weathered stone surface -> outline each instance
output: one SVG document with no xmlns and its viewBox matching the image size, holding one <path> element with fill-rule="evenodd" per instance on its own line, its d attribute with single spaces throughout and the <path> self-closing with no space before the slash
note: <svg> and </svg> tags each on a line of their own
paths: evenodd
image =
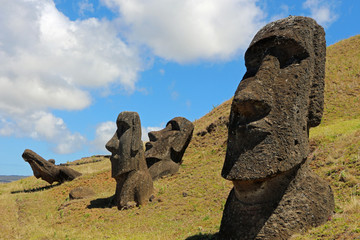
<svg viewBox="0 0 360 240">
<path fill-rule="evenodd" d="M 70 181 L 74 179 L 82 174 L 72 169 L 67 167 L 54 165 L 51 161 L 48 161 L 43 158 L 31 150 L 26 149 L 22 155 L 23 159 L 30 164 L 31 167 L 36 178 L 40 178 L 46 181 L 50 184 L 57 182 L 61 183 L 65 181 Z"/>
<path fill-rule="evenodd" d="M 237 89 L 232 103 L 229 124 L 227 153 L 222 171 L 223 178 L 233 181 L 234 187 L 230 193 L 225 206 L 219 234 L 220 239 L 287 239 L 294 233 L 324 223 L 332 213 L 334 206 L 333 194 L 328 184 L 312 173 L 308 166 L 309 145 L 308 140 L 309 128 L 320 124 L 323 110 L 323 101 L 326 45 L 323 28 L 310 18 L 292 16 L 266 25 L 256 34 L 245 55 L 247 71 Z"/>
<path fill-rule="evenodd" d="M 121 112 L 118 116 L 116 123 L 117 125 L 117 130 L 112 138 L 108 142 L 106 145 L 107 150 L 111 152 L 112 154 L 110 158 L 112 169 L 112 176 L 117 182 L 114 199 L 119 210 L 128 208 L 137 205 L 142 205 L 148 202 L 153 190 L 153 183 L 146 164 L 144 153 L 143 144 L 141 140 L 141 125 L 139 115 L 135 112 Z"/>
<path fill-rule="evenodd" d="M 149 139 L 150 141 L 146 143 L 146 149 L 145 154 L 147 165 L 149 168 L 150 176 L 151 174 L 153 181 L 163 176 L 170 174 L 174 174 L 178 171 L 181 164 L 183 155 L 191 140 L 194 128 L 193 124 L 185 118 L 181 117 L 175 117 L 168 122 L 165 128 L 159 131 L 153 131 L 148 133 Z"/>
<path fill-rule="evenodd" d="M 50 159 L 47 161 L 53 164 L 55 164 L 55 160 L 54 159 Z"/>
<path fill-rule="evenodd" d="M 95 193 L 91 188 L 87 187 L 80 187 L 82 186 L 74 188 L 70 191 L 69 196 L 70 199 L 81 199 L 90 197 L 94 195 Z"/>
</svg>

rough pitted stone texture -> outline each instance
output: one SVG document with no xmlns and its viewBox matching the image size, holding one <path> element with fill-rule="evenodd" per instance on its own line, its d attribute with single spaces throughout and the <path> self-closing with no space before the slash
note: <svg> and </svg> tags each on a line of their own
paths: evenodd
<svg viewBox="0 0 360 240">
<path fill-rule="evenodd" d="M 50 159 L 47 161 L 53 164 L 55 164 L 55 160 L 54 159 Z"/>
<path fill-rule="evenodd" d="M 65 181 L 70 181 L 74 179 L 82 174 L 72 169 L 67 167 L 54 165 L 50 160 L 48 161 L 43 158 L 31 150 L 26 149 L 22 155 L 23 159 L 30 164 L 31 167 L 36 178 L 40 178 L 51 184 L 54 182 L 58 182 L 61 183 Z"/>
<path fill-rule="evenodd" d="M 72 189 L 69 194 L 69 198 L 72 199 L 81 199 L 90 197 L 94 195 L 95 194 L 93 190 L 91 188 L 87 187 L 77 187 L 73 189 Z"/>
<path fill-rule="evenodd" d="M 245 55 L 247 71 L 237 89 L 232 103 L 229 124 L 227 153 L 221 175 L 226 179 L 233 181 L 234 187 L 228 197 L 224 211 L 219 234 L 220 239 L 287 239 L 294 233 L 324 223 L 332 213 L 334 206 L 333 194 L 328 184 L 312 173 L 308 166 L 309 143 L 308 138 L 309 128 L 320 124 L 323 110 L 324 79 L 326 46 L 324 29 L 311 18 L 290 16 L 267 25 L 256 34 Z"/>
<path fill-rule="evenodd" d="M 146 150 L 145 155 L 150 174 L 153 180 L 155 180 L 163 176 L 170 174 L 174 174 L 178 171 L 181 164 L 183 155 L 191 140 L 194 128 L 193 124 L 185 118 L 181 117 L 175 117 L 167 123 L 166 127 L 159 131 L 153 131 L 148 133 L 149 139 L 150 141 L 146 143 Z"/>
<path fill-rule="evenodd" d="M 119 210 L 133 206 L 135 202 L 137 206 L 147 203 L 153 190 L 153 183 L 146 164 L 144 153 L 143 144 L 141 140 L 141 125 L 139 115 L 135 112 L 121 112 L 118 116 L 116 123 L 117 125 L 117 130 L 112 138 L 107 142 L 106 147 L 112 154 L 110 158 L 112 169 L 112 177 L 117 181 L 115 196 L 114 200 Z"/>
</svg>

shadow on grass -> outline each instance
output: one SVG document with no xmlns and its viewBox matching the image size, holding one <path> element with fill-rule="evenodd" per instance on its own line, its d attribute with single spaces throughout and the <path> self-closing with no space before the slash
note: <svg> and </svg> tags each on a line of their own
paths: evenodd
<svg viewBox="0 0 360 240">
<path fill-rule="evenodd" d="M 217 240 L 218 233 L 212 234 L 204 234 L 200 233 L 198 234 L 197 234 L 193 236 L 187 237 L 186 240 Z"/>
<path fill-rule="evenodd" d="M 104 198 L 100 198 L 90 201 L 90 205 L 87 206 L 88 209 L 97 208 L 111 208 L 113 205 L 113 196 L 109 196 L 111 197 Z"/>
<path fill-rule="evenodd" d="M 54 187 L 58 186 L 62 183 L 55 183 L 57 184 L 49 185 L 47 186 L 34 188 L 30 189 L 26 189 L 22 190 L 12 191 L 11 194 L 24 193 L 28 193 L 37 192 L 53 188 Z"/>
</svg>

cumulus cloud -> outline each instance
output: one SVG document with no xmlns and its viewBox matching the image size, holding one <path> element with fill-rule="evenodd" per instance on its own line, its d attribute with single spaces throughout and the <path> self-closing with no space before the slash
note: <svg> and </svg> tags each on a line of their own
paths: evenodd
<svg viewBox="0 0 360 240">
<path fill-rule="evenodd" d="M 164 128 L 162 127 L 142 127 L 142 141 L 144 142 L 148 142 L 149 140 L 148 133 L 152 131 L 158 131 Z"/>
<path fill-rule="evenodd" d="M 14 132 L 14 124 L 10 122 L 8 122 L 5 118 L 1 118 L 0 116 L 0 136 L 11 136 Z"/>
<path fill-rule="evenodd" d="M 54 149 L 54 152 L 61 154 L 66 154 L 75 152 L 83 148 L 87 141 L 86 138 L 79 133 L 77 133 L 71 134 L 69 131 L 67 135 L 66 133 L 61 139 L 62 141 L 59 142 Z"/>
<path fill-rule="evenodd" d="M 311 17 L 315 19 L 319 24 L 324 26 L 326 27 L 328 26 L 335 21 L 338 17 L 338 16 L 335 12 L 335 6 L 333 1 L 315 0 L 306 0 L 303 4 L 304 9 L 309 9 L 311 13 Z"/>
<path fill-rule="evenodd" d="M 51 114 L 51 110 L 80 110 L 91 105 L 91 89 L 100 88 L 106 89 L 109 85 L 117 85 L 130 92 L 134 91 L 138 73 L 144 66 L 136 48 L 132 47 L 124 42 L 119 37 L 119 31 L 114 23 L 104 19 L 99 20 L 94 18 L 72 21 L 57 10 L 52 0 L 16 0 L 1 4 L 0 15 L 0 135 L 4 136 L 15 135 L 22 135 L 48 141 L 56 145 L 55 151 L 62 153 L 68 153 L 77 149 L 86 142 L 85 138 L 77 133 L 71 133 L 62 120 Z M 80 3 L 80 11 L 92 11 L 92 5 L 85 0 Z"/>
<path fill-rule="evenodd" d="M 78 3 L 79 9 L 79 13 L 81 16 L 85 16 L 85 13 L 88 12 L 94 12 L 94 7 L 92 3 L 89 3 L 89 0 L 84 0 Z"/>
<path fill-rule="evenodd" d="M 81 149 L 86 143 L 86 138 L 79 133 L 71 133 L 62 119 L 57 117 L 50 113 L 42 111 L 37 111 L 33 113 L 26 116 L 19 115 L 14 116 L 9 120 L 4 118 L 0 118 L 0 136 L 8 136 L 13 135 L 19 137 L 30 137 L 34 139 L 40 140 L 44 140 L 50 143 L 53 147 L 53 151 L 60 154 L 67 154 Z"/>
<path fill-rule="evenodd" d="M 95 132 L 95 139 L 91 142 L 91 146 L 92 144 L 94 150 L 104 150 L 105 152 L 105 145 L 113 136 L 117 129 L 116 124 L 116 123 L 112 121 L 109 121 L 98 124 L 98 125 Z"/>
<path fill-rule="evenodd" d="M 157 56 L 182 63 L 195 61 L 200 59 L 209 60 L 226 60 L 234 56 L 241 51 L 246 49 L 251 39 L 258 29 L 263 25 L 262 21 L 265 15 L 253 0 L 200 0 L 196 1 L 190 0 L 134 0 L 130 1 L 124 0 L 101 0 L 108 6 L 118 11 L 122 21 L 129 26 L 126 35 L 130 41 L 148 46 L 153 52 Z"/>
<path fill-rule="evenodd" d="M 84 20 L 72 21 L 58 11 L 52 1 L 40 0 L 38 1 L 10 1 L 1 8 L 0 13 L 1 17 L 0 26 L 1 36 L 0 43 L 0 76 L 8 79 L 12 82 L 24 81 L 28 79 L 39 82 L 45 89 L 55 84 L 62 87 L 64 91 L 72 92 L 74 87 L 81 92 L 80 87 L 101 87 L 116 82 L 133 91 L 137 77 L 137 73 L 141 70 L 141 62 L 137 50 L 126 45 L 118 36 L 118 30 L 115 25 L 105 19 L 100 20 L 92 18 Z"/>
<path fill-rule="evenodd" d="M 34 110 L 57 109 L 78 110 L 87 107 L 91 102 L 91 98 L 87 89 L 92 88 L 105 87 L 110 84 L 117 83 L 130 91 L 134 90 L 134 85 L 137 79 L 137 73 L 142 70 L 141 63 L 137 50 L 126 45 L 118 36 L 118 32 L 114 25 L 105 19 L 99 20 L 93 18 L 85 20 L 71 21 L 57 10 L 53 2 L 49 0 L 29 1 L 22 1 L 10 1 L 2 5 L 0 12 L 0 111 L 23 113 Z"/>
</svg>

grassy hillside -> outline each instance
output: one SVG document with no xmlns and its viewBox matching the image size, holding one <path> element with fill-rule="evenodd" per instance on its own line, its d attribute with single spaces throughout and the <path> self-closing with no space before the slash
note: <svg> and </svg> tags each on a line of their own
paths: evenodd
<svg viewBox="0 0 360 240">
<path fill-rule="evenodd" d="M 315 172 L 323 178 L 330 182 L 335 195 L 335 199 L 336 207 L 334 216 L 329 222 L 317 228 L 312 229 L 306 234 L 294 238 L 299 239 L 360 239 L 360 123 L 360 35 L 358 35 L 339 42 L 327 48 L 325 99 L 324 115 L 321 125 L 311 130 L 310 137 L 314 160 L 312 166 Z"/>
<path fill-rule="evenodd" d="M 18 180 L 24 178 L 29 177 L 27 176 L 11 175 L 0 175 L 0 183 L 6 183 Z"/>
<path fill-rule="evenodd" d="M 226 122 L 230 109 L 230 100 L 225 102 L 200 119 L 195 121 L 194 137 L 184 156 L 184 162 L 178 174 L 155 181 L 154 201 L 140 208 L 118 211 L 116 207 L 108 208 L 108 202 L 115 190 L 115 182 L 110 175 L 110 160 L 100 156 L 79 160 L 91 163 L 69 166 L 84 174 L 79 178 L 61 185 L 48 186 L 46 182 L 31 177 L 14 182 L 0 185 L 0 239 L 210 239 L 219 229 L 223 208 L 232 184 L 221 178 L 220 174 L 225 155 L 227 134 Z M 330 182 L 335 194 L 336 212 L 331 220 L 324 225 L 294 237 L 294 239 L 351 239 L 360 238 L 360 136 L 359 97 L 360 35 L 328 47 L 324 120 L 320 126 L 311 130 L 312 167 L 320 176 Z M 96 195 L 87 199 L 70 201 L 68 197 L 69 191 L 78 186 L 86 186 L 92 188 Z"/>
<path fill-rule="evenodd" d="M 326 75 L 325 98 L 325 113 L 323 119 L 323 123 L 328 124 L 342 119 L 347 120 L 356 118 L 357 120 L 360 115 L 359 99 L 360 95 L 360 34 L 351 38 L 339 42 L 327 48 Z"/>
</svg>

